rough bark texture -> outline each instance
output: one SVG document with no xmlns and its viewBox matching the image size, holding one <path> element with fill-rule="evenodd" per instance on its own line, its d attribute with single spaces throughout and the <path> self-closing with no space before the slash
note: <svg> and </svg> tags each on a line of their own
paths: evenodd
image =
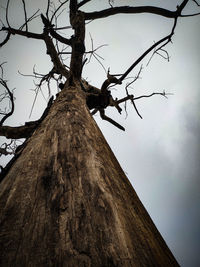
<svg viewBox="0 0 200 267">
<path fill-rule="evenodd" d="M 64 266 L 68 267 L 81 266 L 122 266 L 179 266 L 144 208 L 104 138 L 95 122 L 91 117 L 85 104 L 84 93 L 77 88 L 70 87 L 63 90 L 52 106 L 47 116 L 29 139 L 22 153 L 13 165 L 0 185 L 0 266 Z"/>
</svg>

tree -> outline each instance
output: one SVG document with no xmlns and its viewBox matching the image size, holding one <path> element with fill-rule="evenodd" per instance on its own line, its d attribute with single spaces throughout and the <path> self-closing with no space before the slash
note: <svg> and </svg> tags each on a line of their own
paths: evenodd
<svg viewBox="0 0 200 267">
<path fill-rule="evenodd" d="M 1 46 L 6 45 L 13 34 L 39 40 L 45 43 L 47 52 L 52 62 L 52 69 L 45 75 L 39 73 L 34 69 L 33 76 L 40 81 L 36 89 L 36 95 L 46 81 L 50 91 L 52 79 L 56 81 L 61 91 L 56 95 L 56 99 L 50 98 L 47 107 L 39 120 L 28 122 L 23 126 L 17 127 L 11 127 L 3 125 L 6 120 L 14 111 L 14 98 L 13 93 L 4 77 L 3 62 L 0 67 L 2 72 L 1 83 L 6 92 L 1 96 L 3 101 L 9 97 L 11 110 L 3 112 L 0 129 L 0 135 L 13 139 L 26 138 L 25 142 L 15 150 L 15 156 L 2 171 L 1 194 L 0 200 L 1 210 L 1 264 L 7 266 L 27 265 L 34 266 L 105 266 L 139 266 L 146 265 L 177 266 L 176 261 L 164 242 L 127 179 L 92 117 L 97 111 L 106 120 L 121 130 L 126 130 L 121 125 L 111 118 L 105 115 L 106 107 L 111 106 L 121 113 L 120 104 L 127 101 L 131 102 L 137 114 L 141 117 L 135 103 L 138 99 L 159 94 L 166 97 L 166 92 L 156 93 L 135 97 L 129 94 L 128 88 L 140 77 L 141 67 L 135 78 L 125 86 L 125 96 L 121 99 L 114 99 L 109 89 L 114 85 L 120 85 L 134 68 L 150 53 L 159 54 L 168 60 L 169 56 L 165 48 L 173 36 L 178 18 L 183 16 L 183 10 L 189 1 L 184 0 L 174 11 L 152 6 L 142 6 L 138 7 L 122 6 L 114 7 L 114 3 L 109 1 L 110 7 L 101 11 L 93 12 L 82 12 L 89 0 L 79 2 L 72 0 L 57 3 L 47 2 L 46 12 L 39 14 L 37 12 L 28 18 L 25 0 L 23 2 L 25 22 L 20 28 L 13 28 L 9 22 L 9 0 L 6 9 L 6 20 L 1 30 L 2 34 L 6 34 Z M 90 56 L 98 56 L 94 48 L 90 51 L 85 50 L 85 27 L 88 21 L 114 15 L 120 13 L 150 13 L 166 17 L 173 21 L 173 26 L 170 33 L 155 43 L 148 49 L 121 75 L 112 74 L 107 69 L 107 78 L 102 84 L 101 88 L 97 88 L 89 84 L 82 76 L 82 71 Z M 62 30 L 73 28 L 73 34 L 69 39 L 59 33 L 60 28 L 57 24 L 60 12 L 64 5 L 68 6 L 70 25 L 64 26 Z M 35 19 L 41 19 L 43 26 L 43 33 L 35 33 L 29 30 L 31 23 Z M 12 153 L 7 148 L 12 148 L 12 144 L 6 144 L 0 151 L 5 154 Z M 65 54 L 70 55 L 70 66 L 66 65 L 63 58 Z"/>
</svg>

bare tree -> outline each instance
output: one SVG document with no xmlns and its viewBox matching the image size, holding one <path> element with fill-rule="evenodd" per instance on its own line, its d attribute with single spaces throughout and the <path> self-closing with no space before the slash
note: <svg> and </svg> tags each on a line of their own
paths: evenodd
<svg viewBox="0 0 200 267">
<path fill-rule="evenodd" d="M 51 81 L 56 81 L 60 90 L 55 99 L 51 97 L 40 119 L 27 122 L 23 126 L 11 127 L 3 124 L 14 113 L 14 93 L 5 77 L 3 69 L 3 62 L 0 66 L 1 72 L 0 83 L 4 91 L 0 95 L 0 103 L 6 101 L 7 107 L 0 110 L 1 119 L 0 124 L 0 135 L 12 140 L 0 148 L 0 154 L 15 154 L 12 159 L 5 168 L 1 167 L 0 202 L 0 238 L 1 242 L 0 251 L 0 265 L 5 266 L 178 266 L 178 264 L 165 243 L 136 194 L 92 117 L 98 111 L 102 119 L 107 121 L 121 130 L 126 130 L 123 126 L 105 114 L 106 109 L 110 106 L 115 108 L 120 114 L 122 110 L 121 104 L 130 101 L 138 116 L 142 117 L 136 105 L 138 99 L 160 95 L 167 98 L 167 92 L 154 92 L 149 95 L 135 96 L 129 93 L 129 87 L 140 77 L 142 66 L 137 75 L 129 83 L 123 84 L 128 75 L 148 56 L 157 54 L 168 60 L 169 56 L 165 46 L 170 43 L 175 32 L 178 19 L 182 17 L 194 16 L 200 14 L 182 14 L 190 0 L 184 0 L 173 11 L 154 6 L 115 6 L 115 1 L 108 1 L 109 8 L 92 12 L 83 11 L 92 0 L 46 1 L 46 12 L 37 10 L 29 17 L 25 0 L 22 0 L 23 13 L 24 21 L 20 27 L 12 27 L 9 19 L 10 1 L 8 0 L 5 9 L 5 21 L 1 21 L 2 25 L 0 32 L 5 37 L 0 44 L 1 50 L 16 35 L 41 41 L 45 44 L 47 53 L 51 59 L 52 67 L 46 74 L 42 74 L 33 69 L 32 77 L 37 81 L 35 90 L 36 96 L 45 84 L 51 94 Z M 92 50 L 87 51 L 85 45 L 85 30 L 88 22 L 122 13 L 127 14 L 149 13 L 164 17 L 174 22 L 170 32 L 151 46 L 121 74 L 112 74 L 107 69 L 107 79 L 103 81 L 101 88 L 95 87 L 87 82 L 82 76 L 83 67 L 93 56 L 101 63 L 97 50 L 102 47 L 94 48 L 92 39 Z M 120 99 L 114 99 L 110 89 L 115 85 L 121 85 L 124 89 L 124 96 Z M 40 34 L 30 31 L 31 24 L 33 20 L 41 20 L 43 27 Z M 62 12 L 69 15 L 69 25 L 58 26 L 59 17 Z M 17 147 L 15 139 L 25 138 L 25 142 Z M 67 37 L 63 33 L 69 29 L 73 30 L 73 35 Z M 63 59 L 67 54 L 70 58 L 68 66 Z M 198 1 L 192 1 L 194 5 L 199 6 Z"/>
</svg>

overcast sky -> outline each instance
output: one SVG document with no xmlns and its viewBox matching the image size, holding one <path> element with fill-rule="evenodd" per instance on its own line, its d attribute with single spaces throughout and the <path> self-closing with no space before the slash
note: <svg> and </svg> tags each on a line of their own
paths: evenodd
<svg viewBox="0 0 200 267">
<path fill-rule="evenodd" d="M 131 92 L 136 96 L 156 92 L 166 91 L 174 94 L 167 100 L 161 96 L 157 96 L 136 102 L 138 109 L 144 119 L 140 119 L 131 105 L 127 106 L 128 115 L 127 119 L 125 111 L 121 115 L 114 109 L 108 109 L 107 114 L 126 128 L 125 133 L 97 116 L 94 116 L 103 133 L 145 207 L 181 266 L 186 267 L 195 267 L 200 266 L 199 250 L 200 246 L 200 211 L 199 207 L 200 199 L 200 166 L 199 162 L 200 146 L 200 107 L 200 55 L 199 51 L 200 35 L 200 16 L 179 19 L 173 39 L 173 44 L 169 44 L 167 50 L 170 56 L 170 63 L 155 55 L 147 67 L 146 65 L 151 55 L 144 60 L 141 78 L 134 83 Z M 107 70 L 110 66 L 111 73 L 122 73 L 155 41 L 169 34 L 173 21 L 159 16 L 147 14 L 138 15 L 119 15 L 95 21 L 87 25 L 87 50 L 91 50 L 90 33 L 93 39 L 95 48 L 103 44 L 109 44 L 97 52 L 104 58 L 103 63 Z M 17 75 L 18 70 L 26 74 L 30 74 L 35 63 L 37 71 L 47 73 L 51 68 L 51 63 L 46 53 L 45 46 L 41 41 L 25 40 L 21 37 L 13 36 L 5 48 L 0 51 L 1 62 L 9 61 L 5 68 L 11 89 L 15 87 L 16 105 L 15 115 L 5 124 L 14 125 L 21 125 L 28 120 L 34 96 L 34 92 L 28 89 L 35 88 L 32 79 Z M 99 63 L 93 58 L 85 68 L 83 74 L 86 79 L 94 85 L 99 87 L 106 78 L 106 73 Z M 11 1 L 14 12 L 10 11 L 12 18 L 11 25 L 18 26 L 23 23 L 22 5 L 20 9 L 19 1 Z M 45 100 L 39 95 L 32 115 L 31 120 L 39 118 L 46 104 Z M 174 10 L 179 1 L 151 1 L 151 4 L 155 4 Z M 125 96 L 125 84 L 131 80 L 127 80 L 121 85 L 112 90 L 113 97 Z M 85 6 L 86 10 L 102 9 L 105 1 L 95 0 L 93 4 Z M 40 32 L 40 23 L 34 22 L 32 30 Z M 198 9 L 192 3 L 187 10 L 188 14 Z M 38 9 L 40 1 L 34 1 L 34 10 Z M 134 77 L 141 65 L 129 76 Z M 0 0 L 1 6 L 5 6 L 5 0 Z M 133 3 L 133 1 L 123 1 L 123 4 Z M 141 5 L 146 1 L 134 1 Z M 19 24 L 16 24 L 16 19 L 21 19 Z M 66 25 L 67 21 L 63 18 L 62 22 Z M 3 156 L 0 161 L 4 162 Z M 54 87 L 54 91 L 58 90 Z"/>
</svg>

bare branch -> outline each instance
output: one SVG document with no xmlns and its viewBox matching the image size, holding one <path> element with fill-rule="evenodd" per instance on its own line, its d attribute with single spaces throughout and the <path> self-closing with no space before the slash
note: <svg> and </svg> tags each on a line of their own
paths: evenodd
<svg viewBox="0 0 200 267">
<path fill-rule="evenodd" d="M 54 18 L 56 15 L 56 14 L 63 5 L 69 1 L 70 0 L 67 0 L 62 3 L 61 4 L 54 12 L 50 20 L 51 24 L 52 23 Z"/>
<path fill-rule="evenodd" d="M 112 83 L 117 84 L 122 84 L 121 80 L 117 78 L 113 75 L 110 75 L 110 71 L 108 68 L 107 77 L 107 78 L 102 85 L 101 89 L 102 91 L 102 92 L 106 90 L 107 90 L 108 86 Z"/>
<path fill-rule="evenodd" d="M 58 27 L 54 28 L 55 32 L 57 30 L 61 30 L 70 29 L 73 27 L 69 26 L 65 26 L 63 27 Z"/>
<path fill-rule="evenodd" d="M 77 6 L 79 8 L 87 3 L 91 1 L 92 0 L 84 0 L 80 2 Z"/>
<path fill-rule="evenodd" d="M 119 100 L 117 100 L 118 105 L 119 104 L 125 102 L 125 101 L 133 99 L 133 100 L 137 100 L 142 98 L 146 98 L 150 97 L 154 95 L 160 95 L 166 98 L 167 98 L 168 95 L 174 95 L 171 93 L 166 93 L 164 90 L 163 93 L 154 93 L 147 95 L 143 95 L 138 97 L 134 97 L 134 95 L 129 95 L 129 94 L 125 97 Z"/>
<path fill-rule="evenodd" d="M 19 30 L 22 30 L 24 27 L 24 25 L 25 27 L 27 23 L 28 26 L 28 23 L 39 16 L 41 15 L 35 15 L 41 10 L 38 9 L 32 16 L 27 19 L 27 22 L 26 20 L 24 24 L 21 24 L 23 25 L 19 27 Z"/>
<path fill-rule="evenodd" d="M 39 73 L 35 71 L 35 65 L 33 69 L 33 74 L 24 74 L 19 71 L 17 72 L 21 75 L 25 77 L 32 77 L 40 80 L 39 83 L 34 82 L 37 88 L 33 89 L 35 91 L 35 95 L 31 109 L 29 117 L 31 117 L 32 112 L 35 105 L 36 100 L 39 92 L 41 92 L 44 98 L 46 102 L 46 99 L 44 95 L 42 90 L 42 86 L 46 83 L 47 85 L 49 96 L 50 98 L 51 92 L 50 84 L 52 79 L 56 81 L 58 86 L 59 86 L 60 80 L 62 76 L 63 75 L 58 74 L 53 66 L 52 70 L 48 72 L 50 73 L 45 74 Z M 59 77 L 55 77 L 55 75 L 57 76 Z"/>
<path fill-rule="evenodd" d="M 98 109 L 94 109 L 91 113 L 91 115 L 95 115 L 99 110 Z"/>
<path fill-rule="evenodd" d="M 154 95 L 160 95 L 166 98 L 167 98 L 167 95 L 174 95 L 170 93 L 166 93 L 164 90 L 163 93 L 153 93 L 149 95 L 143 95 L 138 97 L 134 97 L 133 100 L 137 100 L 142 98 L 146 98 L 150 97 Z"/>
<path fill-rule="evenodd" d="M 119 79 L 119 80 L 123 81 L 132 70 L 144 59 L 147 55 L 148 54 L 157 46 L 163 42 L 170 39 L 171 35 L 171 34 L 163 38 L 157 42 L 148 49 L 133 63 L 128 69 Z"/>
<path fill-rule="evenodd" d="M 114 0 L 110 0 L 108 1 L 111 8 L 113 8 Z"/>
<path fill-rule="evenodd" d="M 141 6 L 133 7 L 127 6 L 113 7 L 99 11 L 87 13 L 88 12 L 83 13 L 85 14 L 85 20 L 91 20 L 108 17 L 109 16 L 119 14 L 132 14 L 149 13 L 153 14 L 158 15 L 169 18 L 176 18 L 179 16 L 181 16 L 181 13 L 184 8 L 188 2 L 190 0 L 183 0 L 179 7 L 178 5 L 176 11 L 171 11 L 163 8 L 152 6 Z"/>
<path fill-rule="evenodd" d="M 169 58 L 170 58 L 168 53 L 167 50 L 166 50 L 161 47 L 163 47 L 169 42 L 167 41 L 165 45 L 165 43 L 159 47 L 154 49 L 153 53 L 146 65 L 147 66 L 148 66 L 152 59 L 155 54 L 156 54 L 163 58 L 169 62 Z M 163 53 L 166 55 L 161 54 Z M 159 52 L 160 51 L 162 52 Z"/>
<path fill-rule="evenodd" d="M 131 101 L 135 109 L 138 116 L 142 119 L 142 117 L 139 112 L 136 106 L 133 98 L 131 98 Z"/>
<path fill-rule="evenodd" d="M 4 45 L 9 41 L 11 34 L 12 33 L 8 32 L 6 37 L 3 42 L 0 43 L 0 47 L 2 47 Z"/>
<path fill-rule="evenodd" d="M 124 131 L 125 131 L 125 128 L 118 123 L 112 119 L 105 115 L 105 113 L 104 109 L 100 109 L 102 110 L 99 110 L 101 118 L 104 120 L 108 121 L 109 122 L 118 128 Z"/>
<path fill-rule="evenodd" d="M 140 56 L 128 69 L 119 79 L 121 81 L 123 81 L 126 76 L 127 78 L 127 76 L 141 61 L 155 48 L 159 45 L 162 44 L 161 46 L 159 49 L 161 49 L 165 46 L 170 42 L 172 37 L 174 33 L 175 28 L 177 23 L 177 18 L 175 18 L 171 33 L 165 37 L 161 39 L 155 43 Z M 161 43 L 165 43 L 163 44 Z"/>
<path fill-rule="evenodd" d="M 51 36 L 62 43 L 67 44 L 65 45 L 70 45 L 71 47 L 72 44 L 70 39 L 65 38 L 52 29 L 50 29 L 50 32 Z"/>
<path fill-rule="evenodd" d="M 46 13 L 46 17 L 49 19 L 48 15 L 49 15 L 50 1 L 51 0 L 48 0 Z"/>
<path fill-rule="evenodd" d="M 16 127 L 4 126 L 0 126 L 0 136 L 5 136 L 7 138 L 19 139 L 20 138 L 26 138 L 30 136 L 37 126 L 39 124 L 35 123 L 37 124 L 28 125 L 27 127 L 27 125 Z"/>
<path fill-rule="evenodd" d="M 7 0 L 6 13 L 6 21 L 8 26 L 10 27 L 9 21 L 8 18 L 8 12 L 10 0 Z"/>
<path fill-rule="evenodd" d="M 0 80 L 0 84 L 6 89 L 9 96 L 10 101 L 11 105 L 11 110 L 6 114 L 5 115 L 1 120 L 0 122 L 0 126 L 4 123 L 6 119 L 12 115 L 14 111 L 14 98 L 13 94 L 7 85 L 6 81 L 5 81 L 1 79 Z"/>
<path fill-rule="evenodd" d="M 41 13 L 41 18 L 44 25 L 46 29 L 46 31 L 49 31 L 52 37 L 61 42 L 67 45 L 71 45 L 70 46 L 72 45 L 71 40 L 70 40 L 66 38 L 65 38 L 57 33 L 53 28 L 54 25 L 51 24 L 51 21 L 47 20 L 49 19 L 47 18 L 42 14 Z"/>
<path fill-rule="evenodd" d="M 100 56 L 100 55 L 96 53 L 97 50 L 105 46 L 107 46 L 107 44 L 101 45 L 99 47 L 95 48 L 94 47 L 93 39 L 90 33 L 91 47 L 92 45 L 92 47 L 90 51 L 85 52 L 85 54 L 90 54 L 89 61 L 88 59 L 87 64 L 89 64 L 91 60 L 92 56 L 93 56 L 102 67 L 104 69 L 105 73 L 107 72 L 106 69 L 102 63 L 101 60 L 104 60 L 104 58 Z"/>
<path fill-rule="evenodd" d="M 1 126 L 0 127 L 0 136 L 4 136 L 7 138 L 17 139 L 21 138 L 25 138 L 29 137 L 41 122 L 47 115 L 50 109 L 53 102 L 53 98 L 52 96 L 48 103 L 47 107 L 43 113 L 40 119 L 35 121 L 30 122 L 26 122 L 25 125 L 17 127 Z"/>
<path fill-rule="evenodd" d="M 26 9 L 25 0 L 22 0 L 24 11 L 25 19 L 26 33 L 28 30 L 28 23 L 26 22 L 28 22 Z"/>
<path fill-rule="evenodd" d="M 1 64 L 0 67 L 2 74 L 0 79 L 0 83 L 5 89 L 8 95 L 8 97 L 10 101 L 10 105 L 11 107 L 9 112 L 7 113 L 3 113 L 4 117 L 2 118 L 0 122 L 0 127 L 4 123 L 6 119 L 12 115 L 14 111 L 14 98 L 13 93 L 9 88 L 7 84 L 6 80 L 4 80 L 3 75 L 3 69 L 2 65 L 4 64 Z M 5 93 L 2 99 L 1 100 L 5 99 L 6 95 L 6 93 Z"/>
<path fill-rule="evenodd" d="M 181 4 L 179 5 L 181 6 L 177 6 L 177 12 L 178 16 L 182 14 L 181 13 L 184 8 L 188 2 L 190 0 L 183 0 Z"/>
<path fill-rule="evenodd" d="M 2 29 L 0 30 L 8 32 L 10 34 L 23 36 L 29 38 L 38 39 L 43 40 L 44 39 L 44 35 L 43 34 L 39 34 L 31 32 L 25 31 L 20 30 L 9 27 L 10 28 L 2 27 Z"/>
<path fill-rule="evenodd" d="M 50 55 L 52 63 L 53 63 L 55 71 L 58 73 L 62 74 L 64 77 L 68 78 L 69 74 L 69 73 L 61 62 L 58 55 L 52 40 L 47 34 L 44 35 L 44 39 L 47 49 L 47 54 Z"/>
<path fill-rule="evenodd" d="M 108 17 L 109 16 L 118 14 L 122 13 L 127 14 L 149 13 L 150 13 L 163 16 L 169 18 L 175 18 L 177 14 L 177 11 L 172 11 L 165 9 L 157 7 L 151 6 L 142 6 L 134 7 L 126 6 L 122 6 L 120 7 L 114 7 L 99 11 L 88 13 L 85 12 L 85 19 L 87 20 L 91 20 Z"/>
<path fill-rule="evenodd" d="M 180 17 L 190 17 L 200 15 L 200 11 L 199 13 L 190 14 L 186 15 L 180 15 Z"/>
<path fill-rule="evenodd" d="M 195 0 L 191 0 L 198 6 L 200 6 L 200 4 Z"/>
<path fill-rule="evenodd" d="M 153 93 L 148 95 L 144 95 L 137 97 L 132 96 L 134 95 L 129 95 L 126 87 L 127 96 L 117 101 L 117 105 L 118 104 L 125 102 L 125 104 L 127 100 L 130 100 L 132 102 L 133 106 L 136 111 L 137 115 L 142 119 L 142 117 L 139 112 L 134 101 L 139 99 L 152 97 L 152 96 L 156 95 L 160 95 L 166 98 L 167 98 L 167 95 L 172 95 L 171 93 L 167 93 L 164 91 L 161 93 Z"/>
</svg>

